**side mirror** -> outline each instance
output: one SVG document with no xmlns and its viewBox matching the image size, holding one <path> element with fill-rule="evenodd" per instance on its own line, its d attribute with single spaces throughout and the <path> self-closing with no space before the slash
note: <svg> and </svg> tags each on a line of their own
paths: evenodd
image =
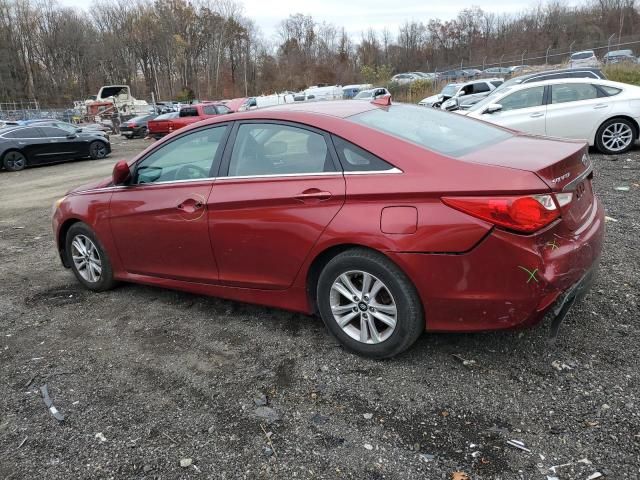
<svg viewBox="0 0 640 480">
<path fill-rule="evenodd" d="M 457 94 L 458 97 L 463 96 L 467 93 L 464 90 L 460 90 Z"/>
<path fill-rule="evenodd" d="M 81 128 L 77 128 L 76 131 L 76 133 L 80 133 L 84 130 Z"/>
<path fill-rule="evenodd" d="M 131 172 L 129 166 L 126 161 L 122 160 L 116 163 L 113 170 L 112 177 L 114 185 L 121 185 L 125 183 L 131 176 Z"/>
<path fill-rule="evenodd" d="M 492 114 L 498 112 L 502 110 L 502 105 L 498 104 L 490 104 L 484 111 L 483 113 Z"/>
</svg>

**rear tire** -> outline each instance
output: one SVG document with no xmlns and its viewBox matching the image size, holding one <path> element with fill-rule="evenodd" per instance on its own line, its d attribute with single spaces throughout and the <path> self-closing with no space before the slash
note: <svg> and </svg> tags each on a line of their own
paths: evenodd
<svg viewBox="0 0 640 480">
<path fill-rule="evenodd" d="M 422 305 L 414 285 L 400 269 L 385 256 L 375 251 L 360 248 L 349 250 L 339 254 L 328 262 L 320 274 L 317 287 L 317 304 L 324 323 L 332 334 L 347 348 L 361 355 L 378 359 L 393 357 L 409 348 L 417 339 L 425 329 L 425 323 Z"/>
<path fill-rule="evenodd" d="M 139 138 L 143 139 L 147 137 L 148 132 L 147 127 L 142 127 L 139 131 Z"/>
<path fill-rule="evenodd" d="M 101 243 L 91 228 L 83 222 L 74 223 L 69 229 L 65 239 L 65 250 L 67 258 L 73 272 L 80 283 L 89 289 L 98 292 L 105 291 L 113 288 L 116 283 L 114 279 L 112 269 L 109 258 Z"/>
<path fill-rule="evenodd" d="M 613 118 L 603 123 L 596 134 L 595 142 L 598 150 L 603 153 L 611 155 L 624 153 L 630 150 L 633 146 L 638 136 L 635 125 L 629 120 L 622 118 Z"/>
<path fill-rule="evenodd" d="M 2 161 L 4 168 L 8 171 L 14 172 L 22 170 L 26 167 L 27 163 L 26 156 L 21 152 L 16 150 L 12 150 L 5 153 L 3 157 Z"/>
<path fill-rule="evenodd" d="M 91 159 L 95 160 L 98 159 L 102 159 L 106 157 L 108 153 L 108 149 L 106 144 L 101 141 L 97 140 L 90 143 L 89 148 L 89 152 Z"/>
</svg>

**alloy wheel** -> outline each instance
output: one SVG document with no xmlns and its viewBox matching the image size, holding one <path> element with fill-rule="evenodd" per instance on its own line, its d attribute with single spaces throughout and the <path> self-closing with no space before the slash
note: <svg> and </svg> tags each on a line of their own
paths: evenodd
<svg viewBox="0 0 640 480">
<path fill-rule="evenodd" d="M 368 272 L 357 270 L 352 270 L 342 274 L 333 282 L 330 293 L 330 305 L 334 320 L 343 331 L 353 339 L 365 344 L 376 344 L 386 341 L 393 333 L 397 324 L 398 310 L 394 299 L 388 287 L 379 279 Z"/>
<path fill-rule="evenodd" d="M 99 281 L 102 273 L 102 262 L 97 248 L 91 239 L 84 235 L 76 235 L 71 244 L 71 250 L 73 262 L 78 273 L 88 282 L 95 283 Z"/>
<path fill-rule="evenodd" d="M 100 159 L 106 157 L 107 154 L 107 150 L 106 146 L 101 142 L 97 141 L 93 143 L 92 143 L 90 149 L 91 147 L 91 156 L 94 158 Z"/>
<path fill-rule="evenodd" d="M 633 132 L 631 127 L 625 123 L 616 123 L 609 124 L 602 132 L 602 143 L 609 151 L 616 152 L 626 149 L 633 140 Z"/>
<path fill-rule="evenodd" d="M 26 166 L 26 160 L 25 156 L 21 153 L 16 151 L 10 151 L 5 155 L 4 160 L 5 168 L 12 171 L 21 170 Z"/>
</svg>

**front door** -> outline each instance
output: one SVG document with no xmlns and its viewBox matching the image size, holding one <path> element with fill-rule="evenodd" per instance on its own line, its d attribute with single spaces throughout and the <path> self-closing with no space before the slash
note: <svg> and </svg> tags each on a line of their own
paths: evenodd
<svg viewBox="0 0 640 480">
<path fill-rule="evenodd" d="M 226 136 L 228 126 L 203 127 L 161 145 L 139 161 L 133 168 L 133 177 L 130 185 L 115 189 L 110 206 L 110 222 L 119 255 L 125 269 L 130 273 L 155 276 L 195 282 L 215 282 L 219 276 L 210 240 L 207 221 L 207 200 L 214 182 Z"/>
<path fill-rule="evenodd" d="M 221 175 L 212 190 L 208 203 L 209 225 L 221 282 L 230 285 L 267 289 L 284 289 L 292 284 L 305 259 L 325 228 L 342 207 L 345 197 L 345 184 L 343 175 L 328 145 L 326 134 L 301 125 L 272 122 L 244 122 L 237 126 L 232 151 L 226 153 L 221 171 L 227 173 L 226 177 Z"/>
</svg>

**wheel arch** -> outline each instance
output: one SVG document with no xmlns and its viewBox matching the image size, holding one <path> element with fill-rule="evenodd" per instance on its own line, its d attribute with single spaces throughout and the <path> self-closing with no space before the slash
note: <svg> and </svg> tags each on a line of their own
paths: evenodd
<svg viewBox="0 0 640 480">
<path fill-rule="evenodd" d="M 66 237 L 69 230 L 74 224 L 78 223 L 82 223 L 82 220 L 78 218 L 69 218 L 63 222 L 58 231 L 56 242 L 61 260 L 66 269 L 72 267 L 66 254 Z"/>
<path fill-rule="evenodd" d="M 635 132 L 635 139 L 637 140 L 640 135 L 640 124 L 632 116 L 622 113 L 616 114 L 604 120 L 598 125 L 593 133 L 591 140 L 591 145 L 596 145 L 598 133 L 602 127 L 605 123 L 615 119 L 622 119 L 626 120 L 630 122 L 634 128 Z"/>
<path fill-rule="evenodd" d="M 384 256 L 406 274 L 400 265 L 399 265 L 382 250 L 364 244 L 352 243 L 341 243 L 329 246 L 316 254 L 316 255 L 310 263 L 306 273 L 306 291 L 309 308 L 312 314 L 318 314 L 318 309 L 316 295 L 317 285 L 321 272 L 331 259 L 340 254 L 348 250 L 355 249 L 366 249 Z"/>
</svg>

